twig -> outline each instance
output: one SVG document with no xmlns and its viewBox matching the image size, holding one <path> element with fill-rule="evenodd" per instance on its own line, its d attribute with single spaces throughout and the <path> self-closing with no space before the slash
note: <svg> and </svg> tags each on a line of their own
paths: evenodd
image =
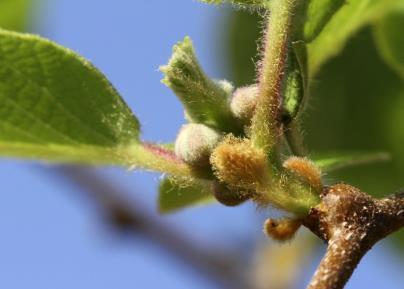
<svg viewBox="0 0 404 289">
<path fill-rule="evenodd" d="M 130 233 L 147 238 L 164 249 L 174 257 L 182 261 L 189 267 L 220 284 L 221 288 L 242 289 L 251 288 L 241 270 L 239 262 L 235 261 L 234 254 L 225 254 L 222 250 L 218 251 L 210 249 L 208 251 L 197 246 L 182 234 L 167 224 L 157 219 L 145 210 L 134 201 L 127 198 L 130 194 L 109 180 L 105 177 L 98 174 L 93 170 L 80 167 L 63 166 L 54 168 L 53 167 L 52 172 L 66 181 L 74 184 L 94 202 L 102 208 L 102 212 L 115 228 Z"/>
<path fill-rule="evenodd" d="M 308 287 L 310 289 L 341 289 L 343 288 L 361 259 L 374 244 L 388 235 L 404 226 L 404 196 L 401 194 L 379 200 L 368 195 L 351 186 L 343 184 L 339 184 L 334 186 L 329 187 L 324 190 L 321 204 L 312 210 L 309 216 L 305 221 L 305 225 L 321 238 L 328 242 L 328 249 Z"/>
</svg>

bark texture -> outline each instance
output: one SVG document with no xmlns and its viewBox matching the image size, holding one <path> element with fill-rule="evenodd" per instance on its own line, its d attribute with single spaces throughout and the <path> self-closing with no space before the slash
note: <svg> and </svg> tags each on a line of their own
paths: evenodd
<svg viewBox="0 0 404 289">
<path fill-rule="evenodd" d="M 312 279 L 308 289 L 339 289 L 343 288 L 361 259 L 374 244 L 388 235 L 404 226 L 404 194 L 399 194 L 379 200 L 372 197 L 349 185 L 343 184 L 338 184 L 324 189 L 321 197 L 322 201 L 317 207 L 313 208 L 308 217 L 304 221 L 304 225 L 310 229 L 317 235 L 328 243 L 328 247 L 326 253 Z"/>
</svg>

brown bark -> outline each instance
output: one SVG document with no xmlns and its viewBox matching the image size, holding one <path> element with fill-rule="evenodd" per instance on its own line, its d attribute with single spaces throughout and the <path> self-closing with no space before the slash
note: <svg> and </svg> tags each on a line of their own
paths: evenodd
<svg viewBox="0 0 404 289">
<path fill-rule="evenodd" d="M 344 184 L 339 184 L 325 188 L 322 195 L 322 202 L 310 212 L 308 218 L 304 221 L 304 225 L 310 229 L 321 238 L 328 242 L 328 249 L 312 279 L 308 287 L 310 289 L 339 289 L 343 288 L 361 259 L 374 244 L 388 235 L 404 226 L 404 199 L 403 195 L 397 195 L 379 200 L 372 197 L 351 186 Z"/>
</svg>

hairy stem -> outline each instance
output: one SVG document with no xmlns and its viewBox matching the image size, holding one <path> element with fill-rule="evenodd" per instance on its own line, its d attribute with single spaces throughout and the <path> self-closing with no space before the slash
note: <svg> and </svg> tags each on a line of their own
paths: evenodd
<svg viewBox="0 0 404 289">
<path fill-rule="evenodd" d="M 264 41 L 264 47 L 263 58 L 260 64 L 259 79 L 258 104 L 252 121 L 251 136 L 254 146 L 269 151 L 274 145 L 280 132 L 280 114 L 282 81 L 285 68 L 287 50 L 289 42 L 289 35 L 291 31 L 293 15 L 296 5 L 297 0 L 273 0 L 270 5 L 271 11 L 270 15 L 268 19 L 266 33 Z"/>
<path fill-rule="evenodd" d="M 213 176 L 207 172 L 199 171 L 188 165 L 178 158 L 172 150 L 160 145 L 145 142 L 138 145 L 133 146 L 130 151 L 127 152 L 126 160 L 130 168 L 141 168 L 147 170 L 165 173 L 179 177 L 190 178 L 194 177 L 204 179 L 209 179 Z"/>
<path fill-rule="evenodd" d="M 307 289 L 342 289 L 352 274 L 354 270 L 362 258 L 371 247 L 380 240 L 404 226 L 404 196 L 401 194 L 379 200 L 375 199 L 353 187 L 343 184 L 338 184 L 333 186 L 325 188 L 322 197 L 322 202 L 315 208 L 311 212 L 304 222 L 305 226 L 309 228 L 321 238 L 328 242 L 328 249 L 309 285 Z"/>
</svg>

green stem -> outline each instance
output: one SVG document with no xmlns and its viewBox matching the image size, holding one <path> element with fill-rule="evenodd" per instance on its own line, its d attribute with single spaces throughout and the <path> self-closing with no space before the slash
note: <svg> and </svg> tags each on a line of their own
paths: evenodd
<svg viewBox="0 0 404 289">
<path fill-rule="evenodd" d="M 299 122 L 293 121 L 290 124 L 285 127 L 285 136 L 288 143 L 291 151 L 293 155 L 303 157 L 307 155 L 307 151 L 305 149 L 304 145 L 301 131 Z"/>
<path fill-rule="evenodd" d="M 290 34 L 292 26 L 293 14 L 298 0 L 272 0 L 270 6 L 271 12 L 267 24 L 267 28 L 265 37 L 263 58 L 260 67 L 258 104 L 252 121 L 251 136 L 254 146 L 269 151 L 275 144 L 280 133 L 280 117 L 281 95 L 282 80 L 285 67 L 286 57 Z"/>
<path fill-rule="evenodd" d="M 132 168 L 139 168 L 168 174 L 179 177 L 194 178 L 209 179 L 211 178 L 211 174 L 203 172 L 199 172 L 183 162 L 175 156 L 174 152 L 168 149 L 158 145 L 150 143 L 141 143 L 132 147 L 127 151 L 125 156 L 127 165 Z"/>
</svg>

